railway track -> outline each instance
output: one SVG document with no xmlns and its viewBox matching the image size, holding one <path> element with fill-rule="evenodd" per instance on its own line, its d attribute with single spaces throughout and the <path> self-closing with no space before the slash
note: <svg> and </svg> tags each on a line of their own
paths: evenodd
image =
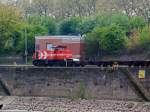
<svg viewBox="0 0 150 112">
<path fill-rule="evenodd" d="M 95 65 L 87 65 L 83 67 L 67 67 L 55 66 L 51 66 L 53 67 L 47 66 L 48 67 L 44 66 L 41 66 L 37 67 L 39 66 L 29 65 L 0 65 L 0 68 L 16 68 L 21 67 L 25 68 L 23 67 L 34 68 L 103 68 L 101 67 L 103 66 L 99 67 Z M 128 68 L 128 66 L 118 66 L 118 68 Z M 112 66 L 107 66 L 109 67 L 102 67 L 105 68 L 109 68 Z"/>
<path fill-rule="evenodd" d="M 40 68 L 38 67 L 43 68 L 64 68 L 62 67 L 66 68 L 66 67 L 70 68 L 74 67 L 72 68 L 76 67 L 78 68 L 79 66 L 79 68 L 83 67 L 94 68 L 92 67 L 96 68 L 103 67 L 107 68 L 111 67 L 116 68 L 121 68 L 136 67 L 150 67 L 150 61 L 148 60 L 143 60 L 127 61 L 120 61 L 116 60 L 112 61 L 83 61 L 77 62 L 77 65 L 76 62 L 66 62 L 66 64 L 61 65 L 61 63 L 53 64 L 55 65 L 51 64 L 53 65 L 46 64 L 47 61 L 45 60 L 41 61 L 44 63 L 42 64 L 36 65 L 35 66 L 34 61 L 33 62 L 34 65 L 16 65 L 18 64 L 10 65 L 0 65 L 0 68 L 7 67 L 23 67 Z"/>
<path fill-rule="evenodd" d="M 91 65 L 87 65 L 83 67 L 69 67 L 55 66 L 41 66 L 27 65 L 0 65 L 0 68 L 112 68 L 114 67 L 110 66 L 105 67 L 107 66 L 101 66 Z M 117 68 L 150 68 L 147 66 L 132 66 L 130 67 L 126 65 L 118 65 Z"/>
<path fill-rule="evenodd" d="M 35 67 L 32 65 L 0 65 L 0 67 Z"/>
</svg>

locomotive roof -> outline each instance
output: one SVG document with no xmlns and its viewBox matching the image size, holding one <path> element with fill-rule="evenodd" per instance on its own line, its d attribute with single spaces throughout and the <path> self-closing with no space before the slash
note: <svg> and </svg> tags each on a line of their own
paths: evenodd
<svg viewBox="0 0 150 112">
<path fill-rule="evenodd" d="M 74 38 L 79 39 L 83 39 L 83 37 L 82 36 L 78 36 L 68 35 L 56 35 L 54 36 L 36 36 L 35 39 L 69 39 Z"/>
</svg>

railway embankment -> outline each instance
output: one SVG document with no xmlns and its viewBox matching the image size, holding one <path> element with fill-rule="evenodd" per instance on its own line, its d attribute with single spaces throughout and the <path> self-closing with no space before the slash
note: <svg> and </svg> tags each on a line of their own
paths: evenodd
<svg viewBox="0 0 150 112">
<path fill-rule="evenodd" d="M 101 100 L 105 99 L 120 100 L 136 100 L 141 101 L 145 100 L 149 101 L 150 99 L 149 95 L 150 93 L 150 85 L 149 87 L 150 79 L 150 69 L 148 68 L 145 69 L 141 68 L 118 68 L 118 70 L 113 70 L 110 68 L 89 67 L 69 68 L 63 68 L 59 67 L 53 68 L 49 68 L 39 67 L 41 68 L 30 66 L 8 66 L 2 67 L 1 65 L 0 70 L 0 91 L 2 91 L 3 91 L 3 94 L 0 93 L 0 95 L 5 95 L 18 96 L 38 96 L 42 97 L 46 96 L 51 97 L 60 97 L 75 98 L 92 99 L 96 98 Z M 145 70 L 145 75 L 143 79 L 139 79 L 139 70 Z"/>
</svg>

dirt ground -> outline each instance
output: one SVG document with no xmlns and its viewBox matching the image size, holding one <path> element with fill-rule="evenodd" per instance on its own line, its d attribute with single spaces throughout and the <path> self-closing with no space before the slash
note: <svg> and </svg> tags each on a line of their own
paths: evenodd
<svg viewBox="0 0 150 112">
<path fill-rule="evenodd" d="M 57 98 L 39 97 L 0 97 L 0 104 L 3 104 L 3 106 L 0 112 L 150 112 L 150 103 L 146 102 L 142 102 L 124 101 L 119 101 L 101 100 L 74 100 L 61 98 Z"/>
</svg>

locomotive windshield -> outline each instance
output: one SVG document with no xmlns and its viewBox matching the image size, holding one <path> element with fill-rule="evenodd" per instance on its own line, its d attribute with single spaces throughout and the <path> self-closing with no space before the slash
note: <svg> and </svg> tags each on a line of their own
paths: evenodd
<svg viewBox="0 0 150 112">
<path fill-rule="evenodd" d="M 64 46 L 56 46 L 52 48 L 55 50 L 64 50 L 68 47 Z"/>
</svg>

